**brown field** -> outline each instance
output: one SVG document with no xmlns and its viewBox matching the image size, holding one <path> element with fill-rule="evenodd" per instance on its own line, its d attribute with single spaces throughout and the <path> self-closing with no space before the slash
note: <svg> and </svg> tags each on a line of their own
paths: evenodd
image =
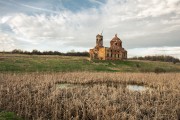
<svg viewBox="0 0 180 120">
<path fill-rule="evenodd" d="M 80 119 L 85 120 L 124 120 L 128 119 L 133 120 L 145 119 L 164 120 L 175 120 L 180 119 L 180 73 L 168 73 L 164 74 L 146 73 L 109 73 L 101 72 L 97 73 L 85 72 L 74 72 L 70 73 L 14 73 L 0 73 L 0 108 L 4 110 L 15 112 L 19 116 L 26 120 L 70 120 L 68 119 L 76 120 Z M 145 91 L 133 91 L 129 90 L 126 86 L 130 84 L 142 85 L 151 88 Z M 60 88 L 59 85 L 61 83 L 72 83 L 76 85 L 76 87 L 66 88 Z"/>
</svg>

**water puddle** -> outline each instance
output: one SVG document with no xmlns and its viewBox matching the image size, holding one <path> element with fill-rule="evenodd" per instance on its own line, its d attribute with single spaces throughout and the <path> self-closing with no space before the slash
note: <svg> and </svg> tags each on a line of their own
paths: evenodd
<svg viewBox="0 0 180 120">
<path fill-rule="evenodd" d="M 142 91 L 151 90 L 151 88 L 143 86 L 144 85 L 132 85 L 130 84 L 126 86 L 126 85 L 118 83 L 120 84 L 118 84 L 110 83 L 112 84 L 102 83 L 101 84 L 99 83 L 85 84 L 80 84 L 66 83 L 60 83 L 56 85 L 57 87 L 58 88 L 63 89 L 78 88 L 85 88 L 97 86 L 99 85 L 100 86 L 104 86 L 116 88 L 123 88 L 121 89 L 126 88 L 132 91 L 137 91 L 141 92 Z"/>
<path fill-rule="evenodd" d="M 80 85 L 76 84 L 64 83 L 60 83 L 62 84 L 57 84 L 57 87 L 61 89 L 65 89 L 74 88 L 83 87 Z"/>
<path fill-rule="evenodd" d="M 138 85 L 127 85 L 127 87 L 126 88 L 132 91 L 144 91 L 150 89 L 150 88 L 144 86 Z"/>
</svg>

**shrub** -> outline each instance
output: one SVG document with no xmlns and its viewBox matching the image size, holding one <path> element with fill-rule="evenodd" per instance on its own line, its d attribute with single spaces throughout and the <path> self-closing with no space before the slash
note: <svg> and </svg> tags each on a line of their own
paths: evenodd
<svg viewBox="0 0 180 120">
<path fill-rule="evenodd" d="M 134 57 L 129 59 L 136 60 L 143 60 L 156 61 L 169 62 L 173 62 L 174 64 L 180 62 L 180 60 L 179 59 L 172 56 L 165 56 L 162 55 L 158 56 L 152 56 L 138 57 Z"/>
<path fill-rule="evenodd" d="M 138 64 L 135 65 L 137 66 L 135 67 L 140 68 L 140 65 Z"/>
<path fill-rule="evenodd" d="M 154 72 L 158 74 L 159 73 L 165 73 L 166 71 L 166 70 L 162 68 L 156 67 L 154 71 Z"/>
</svg>

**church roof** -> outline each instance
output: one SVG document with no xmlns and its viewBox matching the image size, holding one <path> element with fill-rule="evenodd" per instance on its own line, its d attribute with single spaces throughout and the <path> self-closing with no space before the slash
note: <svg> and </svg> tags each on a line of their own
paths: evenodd
<svg viewBox="0 0 180 120">
<path fill-rule="evenodd" d="M 121 39 L 117 37 L 117 34 L 115 34 L 115 37 L 110 41 L 118 41 L 123 42 L 120 40 Z"/>
<path fill-rule="evenodd" d="M 99 34 L 95 37 L 99 36 L 102 37 L 102 35 Z"/>
</svg>

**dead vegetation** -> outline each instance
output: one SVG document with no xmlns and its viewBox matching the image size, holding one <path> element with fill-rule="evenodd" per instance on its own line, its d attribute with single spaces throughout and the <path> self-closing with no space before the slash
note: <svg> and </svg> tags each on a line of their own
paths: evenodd
<svg viewBox="0 0 180 120">
<path fill-rule="evenodd" d="M 4 110 L 15 112 L 19 116 L 27 120 L 35 119 L 36 120 L 64 120 L 75 119 L 93 120 L 98 119 L 107 120 L 111 119 L 117 120 L 132 119 L 130 120 L 149 119 L 153 119 L 174 120 L 178 119 L 180 107 L 180 73 L 169 73 L 163 74 L 145 73 L 100 73 L 78 72 L 74 72 L 72 73 L 30 73 L 26 74 L 26 73 L 21 74 L 3 73 L 0 74 L 0 108 Z M 130 84 L 144 85 L 153 88 L 153 91 L 135 92 L 131 91 L 126 88 L 116 87 L 111 87 L 116 85 L 121 84 L 125 85 Z M 87 84 L 92 87 L 81 87 L 77 88 L 61 89 L 57 88 L 57 84 L 62 83 Z M 111 84 L 110 87 L 107 85 L 101 84 L 104 83 Z"/>
</svg>

